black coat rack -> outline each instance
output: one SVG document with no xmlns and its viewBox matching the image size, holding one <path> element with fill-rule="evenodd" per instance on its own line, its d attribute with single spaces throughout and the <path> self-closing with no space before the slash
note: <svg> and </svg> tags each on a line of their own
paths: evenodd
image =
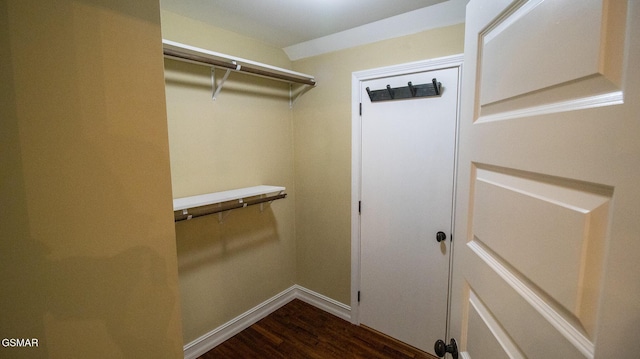
<svg viewBox="0 0 640 359">
<path fill-rule="evenodd" d="M 417 85 L 413 85 L 412 82 L 408 82 L 408 86 L 402 87 L 392 88 L 388 84 L 385 89 L 375 90 L 371 90 L 368 86 L 366 89 L 371 102 L 387 101 L 404 99 L 426 97 L 430 97 L 441 96 L 442 92 L 442 86 L 440 82 L 437 82 L 436 78 L 433 78 L 431 83 Z"/>
</svg>

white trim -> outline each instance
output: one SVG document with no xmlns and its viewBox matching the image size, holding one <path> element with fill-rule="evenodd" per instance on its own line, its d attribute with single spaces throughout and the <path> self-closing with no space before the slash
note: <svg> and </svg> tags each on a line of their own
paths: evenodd
<svg viewBox="0 0 640 359">
<path fill-rule="evenodd" d="M 608 93 L 553 103 L 510 111 L 489 115 L 479 117 L 475 123 L 481 123 L 527 117 L 531 117 L 567 111 L 573 111 L 592 108 L 615 105 L 619 105 L 624 103 L 624 95 L 622 91 L 617 91 Z"/>
<path fill-rule="evenodd" d="M 301 300 L 335 316 L 347 321 L 351 321 L 351 307 L 318 293 L 297 285 L 291 288 L 295 288 L 295 298 Z"/>
<path fill-rule="evenodd" d="M 197 60 L 189 59 L 184 59 L 181 55 L 195 55 L 199 57 L 203 57 L 209 60 L 217 60 L 228 63 L 230 65 L 235 66 L 235 71 L 241 71 L 243 67 L 261 70 L 264 74 L 271 73 L 278 75 L 288 75 L 292 77 L 300 78 L 300 80 L 310 80 L 315 82 L 314 76 L 254 61 L 226 54 L 221 53 L 198 47 L 173 41 L 166 39 L 162 39 L 163 50 L 170 50 L 178 54 L 164 55 L 170 58 L 208 66 L 213 66 L 208 63 L 204 63 Z"/>
<path fill-rule="evenodd" d="M 358 305 L 358 293 L 360 286 L 360 251 L 361 247 L 360 228 L 359 202 L 361 198 L 361 150 L 362 144 L 360 107 L 362 82 L 374 79 L 434 70 L 456 67 L 461 68 L 463 63 L 463 55 L 459 54 L 445 57 L 414 62 L 356 72 L 352 72 L 352 147 L 351 220 L 351 322 L 356 325 L 360 324 Z"/>
<path fill-rule="evenodd" d="M 475 240 L 467 243 L 467 247 L 471 250 L 481 259 L 515 291 L 525 300 L 561 334 L 569 342 L 587 358 L 594 358 L 595 349 L 595 345 L 587 336 L 568 321 L 561 313 L 552 307 L 523 281 L 503 265 L 500 260 L 496 258 L 486 250 L 479 242 Z"/>
<path fill-rule="evenodd" d="M 474 308 L 476 313 L 481 319 L 501 347 L 504 352 L 509 358 L 516 359 L 524 359 L 526 357 L 514 342 L 512 338 L 507 334 L 505 330 L 491 312 L 482 302 L 477 296 L 473 290 L 470 290 L 469 300 L 469 304 Z"/>
<path fill-rule="evenodd" d="M 450 0 L 441 3 L 416 10 L 371 23 L 333 34 L 282 48 L 290 60 L 294 61 L 327 53 L 389 39 L 413 34 L 437 28 L 458 24 L 465 22 L 466 6 L 468 0 Z"/>
<path fill-rule="evenodd" d="M 460 67 L 463 62 L 463 54 L 458 54 L 449 56 L 406 63 L 384 67 L 354 72 L 352 74 L 352 79 L 357 79 L 357 82 L 365 81 L 380 78 L 389 77 L 427 71 L 436 70 L 454 67 Z M 358 99 L 359 97 L 359 88 L 358 90 Z"/>
<path fill-rule="evenodd" d="M 291 301 L 295 299 L 299 299 L 318 308 L 343 319 L 349 321 L 351 317 L 350 308 L 346 305 L 320 294 L 305 288 L 298 285 L 294 285 L 246 312 L 217 328 L 187 344 L 183 348 L 185 359 L 195 359 L 225 341 L 277 310 Z"/>
<path fill-rule="evenodd" d="M 252 197 L 274 193 L 283 192 L 287 188 L 278 186 L 259 185 L 257 186 L 235 189 L 192 196 L 173 199 L 173 210 L 176 211 L 215 204 L 230 201 L 238 200 L 242 203 L 244 198 Z"/>
</svg>

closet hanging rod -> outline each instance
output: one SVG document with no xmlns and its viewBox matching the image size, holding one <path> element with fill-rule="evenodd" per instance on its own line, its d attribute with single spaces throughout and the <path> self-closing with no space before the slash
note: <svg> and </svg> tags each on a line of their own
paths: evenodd
<svg viewBox="0 0 640 359">
<path fill-rule="evenodd" d="M 174 211 L 174 218 L 175 222 L 187 220 L 199 217 L 218 213 L 246 207 L 250 206 L 270 202 L 278 199 L 282 199 L 286 198 L 287 194 L 285 193 L 281 193 L 276 195 L 239 202 L 232 203 L 215 207 L 211 206 L 207 207 L 205 206 L 203 210 L 193 210 L 191 214 L 186 214 L 180 211 Z"/>
<path fill-rule="evenodd" d="M 203 65 L 209 65 L 217 67 L 230 69 L 233 70 L 237 70 L 237 65 L 232 63 L 222 61 L 193 54 L 186 53 L 171 49 L 167 48 L 163 48 L 163 53 L 165 57 L 187 62 Z"/>
<path fill-rule="evenodd" d="M 197 64 L 224 68 L 232 70 L 291 83 L 296 83 L 311 86 L 315 86 L 316 82 L 313 76 L 257 62 L 228 55 L 164 39 L 163 40 L 163 52 L 165 57 Z"/>
</svg>

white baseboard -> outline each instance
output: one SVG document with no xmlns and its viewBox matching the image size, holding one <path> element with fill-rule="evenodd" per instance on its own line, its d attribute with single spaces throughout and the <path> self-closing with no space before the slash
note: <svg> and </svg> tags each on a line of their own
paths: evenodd
<svg viewBox="0 0 640 359">
<path fill-rule="evenodd" d="M 195 359 L 253 324 L 277 310 L 294 299 L 299 299 L 318 308 L 350 322 L 351 316 L 351 307 L 298 285 L 295 285 L 289 288 L 230 321 L 206 334 L 189 343 L 184 346 L 184 355 L 185 359 Z"/>
<path fill-rule="evenodd" d="M 294 297 L 303 301 L 338 317 L 351 322 L 351 307 L 345 304 L 341 303 L 323 295 L 300 286 L 296 285 L 291 288 L 294 288 L 296 293 Z"/>
</svg>

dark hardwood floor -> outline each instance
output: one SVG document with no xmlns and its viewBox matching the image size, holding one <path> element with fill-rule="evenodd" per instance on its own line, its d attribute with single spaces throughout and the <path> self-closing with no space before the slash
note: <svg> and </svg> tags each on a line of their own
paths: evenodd
<svg viewBox="0 0 640 359">
<path fill-rule="evenodd" d="M 343 359 L 348 358 L 365 358 L 380 359 L 393 358 L 402 359 L 406 358 L 437 359 L 433 356 L 364 327 L 357 326 L 306 303 L 296 299 L 276 311 L 198 358 L 198 359 L 239 358 L 312 358 L 324 359 L 329 358 Z"/>
</svg>

